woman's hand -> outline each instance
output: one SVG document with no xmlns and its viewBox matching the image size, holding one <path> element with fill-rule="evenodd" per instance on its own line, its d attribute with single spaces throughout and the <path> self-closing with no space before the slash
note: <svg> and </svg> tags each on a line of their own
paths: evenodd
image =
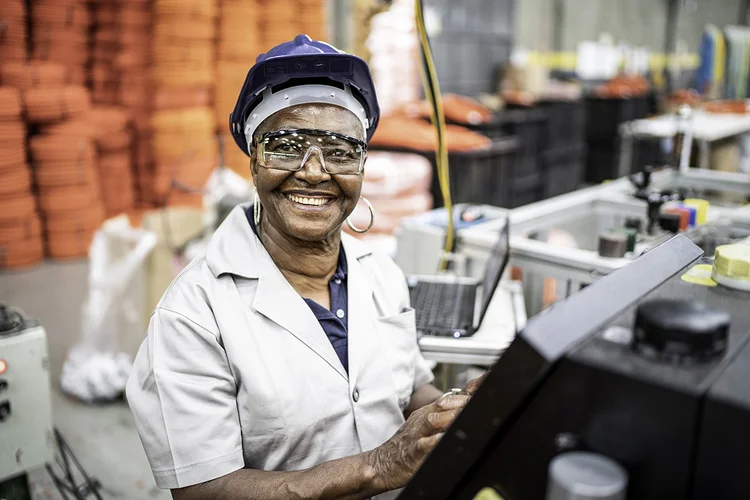
<svg viewBox="0 0 750 500">
<path fill-rule="evenodd" d="M 489 371 L 478 377 L 473 379 L 468 382 L 459 394 L 464 394 L 470 396 L 472 396 L 481 385 L 489 373 Z"/>
<path fill-rule="evenodd" d="M 371 458 L 377 481 L 387 491 L 404 487 L 422 463 L 425 458 L 437 444 L 444 431 L 450 426 L 469 400 L 469 396 L 461 394 L 443 396 L 434 402 L 413 412 L 392 438 L 372 452 Z"/>
</svg>

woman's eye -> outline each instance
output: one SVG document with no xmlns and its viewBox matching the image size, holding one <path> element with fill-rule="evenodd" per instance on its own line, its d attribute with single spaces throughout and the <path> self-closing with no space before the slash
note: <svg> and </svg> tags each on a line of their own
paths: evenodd
<svg viewBox="0 0 750 500">
<path fill-rule="evenodd" d="M 349 156 L 349 152 L 347 150 L 341 149 L 336 149 L 331 152 L 331 156 L 339 158 L 344 158 L 348 156 Z"/>
<path fill-rule="evenodd" d="M 291 152 L 294 150 L 293 146 L 287 143 L 283 143 L 279 145 L 273 150 L 280 152 Z"/>
</svg>

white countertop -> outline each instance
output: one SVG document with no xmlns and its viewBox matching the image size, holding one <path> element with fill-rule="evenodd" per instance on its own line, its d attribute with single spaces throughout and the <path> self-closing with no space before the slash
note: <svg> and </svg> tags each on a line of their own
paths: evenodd
<svg viewBox="0 0 750 500">
<path fill-rule="evenodd" d="M 722 114 L 711 114 L 696 110 L 693 120 L 694 139 L 711 142 L 735 136 L 750 131 L 750 115 Z M 638 135 L 667 138 L 675 135 L 677 131 L 677 117 L 673 115 L 662 115 L 656 117 L 632 121 L 627 123 L 633 134 Z"/>
</svg>

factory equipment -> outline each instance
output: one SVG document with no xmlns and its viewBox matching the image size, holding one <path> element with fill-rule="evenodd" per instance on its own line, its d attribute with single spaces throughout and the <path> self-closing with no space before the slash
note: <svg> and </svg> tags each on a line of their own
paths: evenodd
<svg viewBox="0 0 750 500">
<path fill-rule="evenodd" d="M 0 493 L 4 483 L 43 466 L 52 459 L 54 450 L 47 342 L 45 329 L 37 322 L 28 318 L 18 309 L 0 303 Z"/>
<path fill-rule="evenodd" d="M 421 499 L 590 500 L 596 499 L 681 500 L 727 500 L 747 497 L 746 473 L 750 465 L 750 387 L 746 381 L 750 362 L 750 245 L 720 246 L 713 261 L 704 257 L 700 248 L 680 234 L 639 257 L 626 268 L 610 274 L 530 320 L 400 495 L 401 500 Z M 695 268 L 708 268 L 708 276 L 695 280 Z"/>
<path fill-rule="evenodd" d="M 20 309 L 0 302 L 0 500 L 29 500 L 31 496 L 28 474 L 41 469 L 45 469 L 63 498 L 83 500 L 90 497 L 100 500 L 100 485 L 96 479 L 89 477 L 58 430 L 53 428 L 48 348 L 46 331 L 39 322 L 26 316 Z"/>
<path fill-rule="evenodd" d="M 397 240 L 397 250 L 395 260 L 405 274 L 410 275 L 429 275 L 437 272 L 443 253 L 446 235 L 445 228 L 447 220 L 446 209 L 440 208 L 414 217 L 404 218 L 396 234 Z M 459 242 L 463 232 L 472 227 L 477 227 L 492 221 L 497 221 L 501 226 L 509 210 L 485 205 L 474 205 L 460 204 L 453 207 L 454 222 Z M 471 270 L 462 267 L 467 263 L 457 261 L 460 257 L 460 252 L 452 257 L 454 263 L 453 270 L 460 268 L 458 274 L 469 275 L 473 277 L 479 277 L 483 271 L 485 263 Z"/>
<path fill-rule="evenodd" d="M 750 236 L 750 209 L 714 207 L 703 200 L 692 199 L 682 200 L 672 192 L 651 187 L 672 175 L 671 171 L 651 174 L 650 184 L 633 185 L 627 178 L 589 188 L 510 211 L 511 225 L 511 265 L 522 271 L 526 306 L 530 317 L 556 300 L 563 298 L 607 274 L 628 264 L 636 257 L 680 232 L 703 247 L 708 256 L 717 245 L 736 242 Z M 471 269 L 481 268 L 496 237 L 499 222 L 490 221 L 464 230 L 460 236 L 459 249 L 472 264 Z M 649 202 L 648 195 L 657 196 Z"/>
</svg>

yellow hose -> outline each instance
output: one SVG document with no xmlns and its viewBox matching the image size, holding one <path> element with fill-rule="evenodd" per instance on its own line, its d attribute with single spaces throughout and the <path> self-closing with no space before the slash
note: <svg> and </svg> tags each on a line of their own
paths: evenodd
<svg viewBox="0 0 750 500">
<path fill-rule="evenodd" d="M 443 103 L 433 57 L 427 34 L 421 0 L 415 0 L 415 7 L 417 27 L 420 43 L 426 63 L 425 68 L 421 63 L 419 67 L 426 98 L 431 104 L 431 120 L 436 132 L 437 138 L 436 167 L 440 189 L 442 195 L 447 216 L 446 236 L 444 250 L 445 254 L 441 260 L 439 266 L 439 271 L 445 271 L 448 262 L 446 256 L 453 252 L 455 231 L 453 213 L 453 206 L 451 198 L 448 151 L 446 140 L 446 127 Z M 431 92 L 434 87 L 435 93 Z"/>
</svg>

